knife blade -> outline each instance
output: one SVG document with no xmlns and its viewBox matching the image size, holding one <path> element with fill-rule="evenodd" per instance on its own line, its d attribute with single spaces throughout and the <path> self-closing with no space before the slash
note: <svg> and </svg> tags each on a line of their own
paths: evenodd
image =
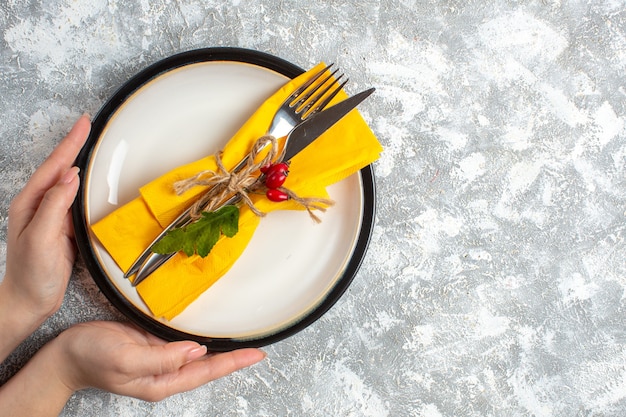
<svg viewBox="0 0 626 417">
<path fill-rule="evenodd" d="M 370 88 L 340 102 L 307 119 L 292 129 L 288 136 L 283 161 L 288 161 L 304 149 L 344 117 L 359 104 L 375 91 L 374 87 Z M 175 220 L 158 235 L 146 250 L 133 264 L 123 277 L 127 278 L 137 273 L 131 285 L 136 286 L 174 256 L 176 252 L 168 254 L 157 254 L 151 252 L 150 248 L 171 230 L 175 228 L 182 227 L 191 222 L 190 209 L 187 209 Z M 236 203 L 242 198 L 238 195 L 234 195 L 220 206 L 224 206 Z"/>
</svg>

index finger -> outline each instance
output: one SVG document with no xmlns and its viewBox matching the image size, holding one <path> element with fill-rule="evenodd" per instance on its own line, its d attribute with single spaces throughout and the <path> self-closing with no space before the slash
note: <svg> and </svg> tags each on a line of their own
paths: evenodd
<svg viewBox="0 0 626 417">
<path fill-rule="evenodd" d="M 147 395 L 149 400 L 159 400 L 177 393 L 188 391 L 241 369 L 252 365 L 265 358 L 265 353 L 257 349 L 249 348 L 217 354 L 187 363 L 176 371 L 153 376 L 143 380 L 144 384 L 140 384 L 136 387 L 139 391 L 136 395 L 145 399 Z"/>
</svg>

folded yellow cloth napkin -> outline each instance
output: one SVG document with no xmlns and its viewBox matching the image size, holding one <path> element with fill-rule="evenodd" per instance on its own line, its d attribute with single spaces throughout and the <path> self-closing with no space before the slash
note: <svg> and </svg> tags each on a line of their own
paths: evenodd
<svg viewBox="0 0 626 417">
<path fill-rule="evenodd" d="M 198 185 L 179 196 L 173 191 L 173 183 L 191 177 L 200 171 L 217 169 L 214 156 L 209 156 L 177 168 L 144 186 L 139 190 L 141 195 L 91 226 L 93 232 L 121 269 L 125 272 L 137 257 L 161 231 L 197 198 L 206 189 Z M 137 291 L 155 317 L 170 320 L 177 315 L 228 271 L 246 247 L 261 220 L 245 204 L 240 211 L 239 232 L 233 237 L 220 239 L 206 258 L 179 253 L 137 286 Z M 347 177 L 373 162 L 379 157 L 382 147 L 358 111 L 352 111 L 342 120 L 291 160 L 289 175 L 284 185 L 302 197 L 328 197 L 325 187 Z M 295 89 L 323 67 L 322 63 L 287 83 L 266 101 L 262 105 L 230 140 L 223 150 L 222 160 L 225 167 L 230 170 L 248 153 L 256 140 L 265 134 L 270 122 L 279 106 Z M 250 195 L 256 207 L 263 212 L 303 208 L 292 201 L 277 203 L 271 202 L 262 195 Z M 337 102 L 347 98 L 346 94 L 342 92 L 332 101 Z M 306 214 L 301 221 L 311 221 Z"/>
</svg>

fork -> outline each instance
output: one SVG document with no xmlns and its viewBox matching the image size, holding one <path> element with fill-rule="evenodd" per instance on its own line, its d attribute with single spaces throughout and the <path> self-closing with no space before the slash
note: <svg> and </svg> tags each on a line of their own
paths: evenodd
<svg viewBox="0 0 626 417">
<path fill-rule="evenodd" d="M 285 100 L 276 112 L 266 133 L 278 138 L 285 136 L 296 126 L 308 118 L 324 109 L 346 84 L 348 80 L 339 81 L 343 78 L 344 74 L 336 76 L 338 69 L 331 71 L 332 63 L 315 74 L 307 81 L 301 85 L 291 94 Z M 128 278 L 140 270 L 142 266 L 152 253 L 151 248 L 167 234 L 171 229 L 183 227 L 192 221 L 190 214 L 192 206 L 182 213 L 152 241 L 133 263 L 123 276 Z M 250 156 L 246 156 L 233 168 L 233 172 L 238 172 L 246 166 Z M 206 198 L 201 196 L 200 205 L 207 204 Z M 139 282 L 133 282 L 134 287 Z M 211 193 L 204 193 L 207 197 Z M 286 141 L 283 146 L 287 145 Z"/>
<path fill-rule="evenodd" d="M 279 138 L 286 136 L 294 127 L 308 118 L 324 109 L 340 90 L 345 86 L 348 81 L 347 79 L 342 82 L 338 85 L 339 81 L 343 78 L 344 74 L 340 74 L 329 83 L 329 81 L 340 70 L 336 69 L 320 80 L 320 79 L 333 65 L 332 63 L 313 75 L 311 79 L 304 83 L 285 99 L 275 114 L 266 134 Z M 242 159 L 232 170 L 235 174 L 246 166 L 248 160 L 248 156 Z M 265 146 L 261 150 L 268 146 L 271 142 L 267 142 Z M 288 144 L 285 141 L 283 148 Z"/>
</svg>

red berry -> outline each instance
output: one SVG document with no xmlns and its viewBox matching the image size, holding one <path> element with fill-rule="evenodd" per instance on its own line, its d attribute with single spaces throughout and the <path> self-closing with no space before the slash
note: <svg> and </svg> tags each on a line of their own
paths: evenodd
<svg viewBox="0 0 626 417">
<path fill-rule="evenodd" d="M 266 173 L 269 175 L 271 173 L 275 171 L 279 171 L 285 173 L 286 176 L 289 168 L 289 164 L 286 162 L 282 162 L 273 164 L 270 167 L 269 166 Z"/>
<path fill-rule="evenodd" d="M 272 164 L 268 162 L 267 165 L 262 166 L 259 170 L 260 170 L 261 173 L 266 174 L 268 171 L 272 166 Z"/>
<path fill-rule="evenodd" d="M 281 190 L 277 189 L 268 189 L 266 193 L 266 197 L 271 201 L 276 202 L 280 202 L 285 201 L 290 199 L 289 195 Z"/>
<path fill-rule="evenodd" d="M 285 181 L 287 176 L 285 173 L 278 171 L 274 171 L 272 172 L 266 176 L 265 183 L 268 188 L 272 189 L 276 189 L 281 186 L 282 186 Z"/>
<path fill-rule="evenodd" d="M 284 163 L 278 163 L 270 166 L 266 173 L 265 183 L 267 187 L 271 189 L 275 189 L 283 185 L 287 177 L 288 173 L 288 164 Z"/>
</svg>

